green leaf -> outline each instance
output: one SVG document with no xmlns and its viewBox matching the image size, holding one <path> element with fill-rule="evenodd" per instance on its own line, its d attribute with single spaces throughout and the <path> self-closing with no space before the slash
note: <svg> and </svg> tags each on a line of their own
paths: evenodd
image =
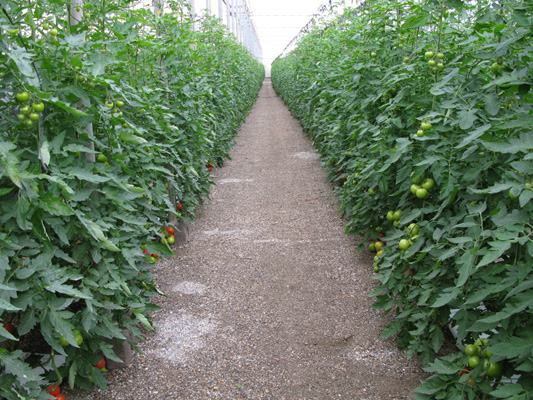
<svg viewBox="0 0 533 400">
<path fill-rule="evenodd" d="M 46 141 L 44 141 L 41 147 L 40 152 L 40 158 L 43 164 L 47 166 L 49 165 L 50 161 L 49 143 Z"/>
<path fill-rule="evenodd" d="M 417 393 L 429 395 L 433 395 L 446 389 L 447 384 L 438 376 L 434 376 L 425 380 L 421 385 L 414 389 Z"/>
<path fill-rule="evenodd" d="M 441 293 L 437 299 L 430 307 L 434 308 L 438 308 L 443 306 L 449 303 L 457 298 L 460 292 L 460 288 L 453 287 L 451 288 L 447 288 Z"/>
<path fill-rule="evenodd" d="M 62 199 L 57 197 L 52 197 L 52 193 L 48 193 L 42 197 L 39 202 L 42 209 L 52 215 L 59 216 L 68 216 L 74 214 L 73 210 L 68 204 L 64 203 Z"/>
<path fill-rule="evenodd" d="M 99 183 L 106 182 L 110 180 L 110 178 L 104 177 L 100 175 L 95 174 L 87 170 L 80 168 L 69 168 L 68 171 L 69 175 L 77 178 L 81 180 L 93 183 Z"/>
<path fill-rule="evenodd" d="M 65 152 L 71 152 L 75 153 L 79 152 L 95 154 L 99 152 L 95 150 L 93 150 L 84 145 L 78 144 L 71 144 L 64 146 L 61 150 Z"/>
<path fill-rule="evenodd" d="M 130 144 L 134 144 L 138 145 L 147 143 L 147 140 L 139 136 L 134 135 L 132 132 L 128 131 L 124 131 L 120 134 L 119 138 L 123 141 Z"/>
<path fill-rule="evenodd" d="M 501 342 L 490 346 L 491 351 L 496 355 L 503 356 L 506 358 L 527 357 L 530 357 L 533 351 L 533 337 L 531 333 L 526 337 L 511 337 L 507 338 L 505 342 Z"/>
<path fill-rule="evenodd" d="M 75 381 L 77 374 L 78 368 L 77 364 L 77 360 L 75 358 L 72 363 L 69 369 L 68 378 L 69 385 L 72 390 L 75 386 Z"/>
<path fill-rule="evenodd" d="M 462 148 L 466 146 L 467 145 L 472 144 L 475 140 L 481 136 L 488 130 L 491 128 L 491 124 L 486 124 L 475 129 L 466 136 L 460 143 L 456 148 Z"/>
<path fill-rule="evenodd" d="M 44 288 L 53 293 L 61 293 L 66 294 L 73 297 L 84 299 L 92 299 L 92 296 L 85 294 L 69 285 L 61 284 L 57 282 L 44 286 L 46 287 Z"/>
<path fill-rule="evenodd" d="M 393 336 L 395 336 L 402 329 L 403 325 L 404 324 L 400 321 L 391 321 L 385 328 L 380 335 L 380 338 L 387 338 Z"/>
<path fill-rule="evenodd" d="M 54 104 L 60 108 L 76 116 L 81 117 L 86 117 L 91 116 L 85 112 L 71 106 L 61 101 L 56 97 L 53 97 L 48 100 L 48 102 Z"/>
<path fill-rule="evenodd" d="M 6 173 L 11 180 L 17 187 L 21 188 L 19 172 L 17 165 L 18 163 L 18 158 L 10 151 L 15 149 L 17 147 L 15 145 L 9 142 L 4 141 L 0 141 L 0 154 L 2 165 L 4 166 Z"/>
<path fill-rule="evenodd" d="M 151 330 L 155 330 L 155 329 L 148 319 L 146 317 L 144 314 L 144 310 L 132 310 L 132 311 L 136 317 L 147 329 Z"/>
<path fill-rule="evenodd" d="M 5 353 L 1 355 L 1 359 L 0 363 L 5 369 L 4 373 L 12 374 L 19 378 L 20 380 L 25 381 L 39 381 L 43 379 L 42 376 L 37 373 L 26 363 L 20 360 L 19 358 L 22 358 L 23 354 L 21 350 L 17 350 L 11 353 Z"/>
<path fill-rule="evenodd" d="M 474 109 L 466 110 L 462 110 L 458 113 L 459 119 L 459 125 L 461 129 L 465 130 L 470 129 L 473 125 L 476 119 L 478 118 L 476 112 L 477 114 L 478 109 L 472 108 Z"/>
<path fill-rule="evenodd" d="M 22 310 L 21 308 L 13 306 L 13 305 L 2 298 L 0 298 L 0 309 L 2 309 L 6 311 L 17 311 Z"/>
<path fill-rule="evenodd" d="M 493 396 L 496 398 L 508 399 L 519 394 L 523 393 L 523 389 L 521 385 L 517 383 L 515 384 L 508 384 L 499 386 L 496 390 L 495 390 L 489 393 Z"/>
<path fill-rule="evenodd" d="M 85 227 L 92 237 L 99 241 L 105 248 L 111 251 L 119 252 L 121 250 L 117 246 L 112 243 L 109 239 L 107 239 L 99 225 L 92 221 L 86 218 L 78 212 L 75 212 L 76 215 L 84 227 Z"/>
<path fill-rule="evenodd" d="M 494 241 L 489 243 L 491 247 L 485 254 L 479 263 L 474 267 L 477 269 L 484 266 L 489 264 L 500 258 L 503 253 L 511 247 L 512 243 L 511 241 Z"/>
<path fill-rule="evenodd" d="M 33 60 L 34 54 L 27 52 L 25 48 L 21 47 L 17 44 L 13 44 L 12 48 L 6 52 L 8 56 L 12 59 L 17 66 L 20 72 L 25 78 L 28 83 L 32 86 L 39 87 L 39 80 L 33 67 Z"/>
</svg>

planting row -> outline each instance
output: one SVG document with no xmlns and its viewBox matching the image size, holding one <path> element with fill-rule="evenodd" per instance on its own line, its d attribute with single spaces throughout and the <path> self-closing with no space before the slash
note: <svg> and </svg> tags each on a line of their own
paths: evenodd
<svg viewBox="0 0 533 400">
<path fill-rule="evenodd" d="M 152 329 L 148 311 L 156 309 L 149 299 L 158 292 L 150 272 L 160 256 L 172 256 L 171 246 L 177 226 L 170 221 L 193 220 L 197 207 L 211 188 L 210 172 L 227 158 L 235 133 L 255 101 L 264 76 L 264 69 L 213 17 L 191 22 L 187 2 L 168 1 L 164 10 L 135 9 L 132 1 L 91 1 L 67 3 L 53 1 L 23 2 L 6 0 L 0 22 L 0 397 L 8 399 L 45 399 L 62 397 L 57 389 L 43 390 L 51 384 L 90 388 L 95 384 L 105 388 L 105 359 L 120 361 L 112 349 L 112 341 L 128 340 L 135 347 L 135 340 L 142 340 L 141 326 Z"/>
<path fill-rule="evenodd" d="M 271 79 L 276 90 L 313 140 L 341 200 L 348 233 L 365 238 L 360 245 L 375 252 L 373 268 L 378 285 L 371 295 L 377 297 L 374 306 L 394 316 L 381 337 L 397 336 L 398 346 L 408 349 L 409 355 L 419 354 L 431 376 L 416 389 L 416 399 L 531 398 L 533 363 L 533 156 L 533 96 L 530 89 L 533 81 L 533 3 L 529 1 L 386 1 L 374 0 L 329 19 L 327 28 L 318 24 L 287 57 L 275 61 Z M 460 349 L 451 353 L 445 341 L 452 341 Z"/>
</svg>

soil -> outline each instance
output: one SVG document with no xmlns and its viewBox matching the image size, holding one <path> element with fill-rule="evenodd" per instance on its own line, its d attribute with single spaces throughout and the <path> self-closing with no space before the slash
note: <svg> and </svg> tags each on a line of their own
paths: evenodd
<svg viewBox="0 0 533 400">
<path fill-rule="evenodd" d="M 136 354 L 132 366 L 108 372 L 108 390 L 70 393 L 68 399 L 123 400 L 151 398 L 172 399 L 321 399 L 408 399 L 424 377 L 418 359 L 409 360 L 392 339 L 379 339 L 379 335 L 389 320 L 370 307 L 374 300 L 367 295 L 376 286 L 370 252 L 357 253 L 358 239 L 344 234 L 345 222 L 338 213 L 338 205 L 319 159 L 298 123 L 272 89 L 271 83 L 267 78 L 252 111 L 238 133 L 231 157 L 222 167 L 212 170 L 215 186 L 193 225 L 190 240 L 187 244 L 174 247 L 176 257 L 158 262 L 154 270 L 155 282 L 168 296 L 154 299 L 163 309 L 153 314 L 156 331 L 148 333 L 146 342 L 139 344 L 144 354 Z"/>
</svg>

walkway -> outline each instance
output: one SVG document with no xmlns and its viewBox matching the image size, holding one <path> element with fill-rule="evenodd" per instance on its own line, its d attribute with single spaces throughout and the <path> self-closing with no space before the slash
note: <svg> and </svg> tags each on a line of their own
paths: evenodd
<svg viewBox="0 0 533 400">
<path fill-rule="evenodd" d="M 110 372 L 109 392 L 95 392 L 87 397 L 94 399 L 134 400 L 152 398 L 171 400 L 233 399 L 321 399 L 408 399 L 410 391 L 419 384 L 422 375 L 416 362 L 406 360 L 405 353 L 397 350 L 394 341 L 377 339 L 386 324 L 379 312 L 370 308 L 374 300 L 366 296 L 376 284 L 372 279 L 371 254 L 356 254 L 356 239 L 344 235 L 344 222 L 338 214 L 330 186 L 308 139 L 302 133 L 300 126 L 273 91 L 270 81 L 266 80 L 256 104 L 240 131 L 229 161 L 213 172 L 216 185 L 192 228 L 191 242 L 176 249 L 177 258 L 158 264 L 155 270 L 156 282 L 169 297 L 155 299 L 164 309 L 153 314 L 158 333 L 149 333 L 147 342 L 140 345 L 146 356 L 136 356 L 135 365 L 123 370 Z"/>
</svg>

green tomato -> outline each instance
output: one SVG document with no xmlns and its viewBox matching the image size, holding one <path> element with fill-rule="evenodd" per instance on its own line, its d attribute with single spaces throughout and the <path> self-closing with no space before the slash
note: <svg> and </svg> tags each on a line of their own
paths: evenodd
<svg viewBox="0 0 533 400">
<path fill-rule="evenodd" d="M 410 190 L 412 194 L 416 194 L 417 192 L 420 188 L 417 184 L 413 184 L 412 186 L 411 184 Z"/>
<path fill-rule="evenodd" d="M 371 57 L 377 57 L 377 53 L 376 52 L 372 52 L 371 55 Z"/>
<path fill-rule="evenodd" d="M 520 196 L 515 195 L 512 190 L 511 188 L 509 191 L 509 196 L 512 201 L 517 201 L 519 197 Z"/>
<path fill-rule="evenodd" d="M 163 238 L 160 239 L 161 244 L 167 244 L 167 239 Z"/>
<path fill-rule="evenodd" d="M 424 188 L 420 188 L 416 190 L 416 196 L 421 199 L 424 199 L 428 197 L 429 196 L 429 192 Z"/>
<path fill-rule="evenodd" d="M 35 112 L 40 112 L 44 111 L 44 103 L 40 102 L 38 103 L 33 103 L 32 106 L 33 110 L 37 111 Z"/>
<path fill-rule="evenodd" d="M 495 76 L 500 75 L 502 70 L 502 66 L 496 62 L 494 62 L 491 67 L 491 71 Z"/>
<path fill-rule="evenodd" d="M 426 51 L 425 56 L 427 58 L 432 58 L 434 55 L 433 51 Z"/>
<path fill-rule="evenodd" d="M 30 112 L 29 118 L 33 121 L 37 121 L 39 118 L 39 114 L 34 112 L 32 112 L 31 114 Z"/>
<path fill-rule="evenodd" d="M 175 243 L 175 237 L 173 236 L 171 236 L 166 239 L 168 244 L 171 245 Z"/>
<path fill-rule="evenodd" d="M 395 219 L 394 217 L 394 213 L 392 210 L 387 213 L 386 217 L 389 221 L 393 221 Z"/>
<path fill-rule="evenodd" d="M 424 135 L 424 130 L 420 129 L 416 132 L 416 136 L 419 137 L 423 137 Z"/>
<path fill-rule="evenodd" d="M 410 176 L 412 179 L 411 178 L 412 183 L 419 185 L 425 177 L 425 174 L 423 174 L 420 176 L 416 178 L 413 178 L 413 175 L 416 173 L 413 171 Z"/>
<path fill-rule="evenodd" d="M 18 117 L 18 120 L 22 122 L 23 121 L 27 118 L 26 117 L 24 114 L 18 114 L 17 119 Z"/>
<path fill-rule="evenodd" d="M 418 235 L 419 231 L 419 226 L 415 223 L 411 223 L 408 227 L 408 231 L 409 235 L 413 237 L 417 235 Z"/>
<path fill-rule="evenodd" d="M 78 346 L 82 344 L 83 342 L 83 337 L 79 330 L 73 330 L 74 336 L 76 340 L 76 342 Z"/>
<path fill-rule="evenodd" d="M 153 256 L 152 255 L 149 259 L 149 262 L 153 264 L 155 264 L 157 262 L 157 258 Z"/>
<path fill-rule="evenodd" d="M 368 247 L 369 251 L 374 252 L 375 250 L 375 245 L 374 243 L 370 243 Z"/>
<path fill-rule="evenodd" d="M 444 54 L 442 52 L 438 52 L 437 54 L 437 58 L 439 59 L 443 59 L 444 58 Z"/>
<path fill-rule="evenodd" d="M 49 25 L 46 21 L 45 23 L 43 23 L 42 28 L 43 30 L 47 30 L 49 29 Z"/>
<path fill-rule="evenodd" d="M 59 31 L 55 28 L 51 28 L 53 29 L 50 29 L 49 34 L 50 32 L 50 35 L 54 37 L 57 36 L 58 32 Z"/>
<path fill-rule="evenodd" d="M 472 356 L 476 355 L 479 351 L 479 348 L 473 344 L 470 344 L 466 346 L 464 351 L 468 356 Z"/>
<path fill-rule="evenodd" d="M 106 107 L 111 109 L 112 108 L 114 107 L 114 103 L 110 101 L 106 101 L 105 104 Z"/>
<path fill-rule="evenodd" d="M 437 63 L 437 68 L 439 69 L 443 69 L 444 65 L 442 62 L 438 62 L 440 63 Z"/>
<path fill-rule="evenodd" d="M 399 246 L 401 250 L 407 250 L 411 245 L 407 239 L 401 239 L 399 243 Z"/>
<path fill-rule="evenodd" d="M 26 106 L 21 107 L 20 112 L 22 114 L 26 115 L 30 113 L 30 107 L 26 105 Z"/>
<path fill-rule="evenodd" d="M 423 188 L 429 191 L 430 190 L 434 187 L 434 180 L 430 178 L 427 178 L 422 185 L 422 189 Z"/>
<path fill-rule="evenodd" d="M 375 194 L 375 190 L 372 188 L 368 190 L 368 192 L 370 195 L 374 195 Z"/>
<path fill-rule="evenodd" d="M 470 367 L 471 368 L 476 368 L 480 363 L 480 358 L 476 355 L 472 356 L 471 355 L 468 359 L 468 364 Z"/>
<path fill-rule="evenodd" d="M 27 102 L 29 99 L 29 93 L 25 91 L 17 93 L 16 97 L 17 101 L 21 102 Z"/>
<path fill-rule="evenodd" d="M 66 347 L 70 345 L 70 344 L 62 334 L 59 339 L 60 343 L 63 347 Z"/>
<path fill-rule="evenodd" d="M 436 65 L 436 61 L 434 60 L 429 60 L 428 63 L 429 66 L 432 67 Z"/>
<path fill-rule="evenodd" d="M 97 161 L 101 163 L 105 163 L 107 160 L 107 158 L 105 154 L 101 153 L 97 155 Z"/>
<path fill-rule="evenodd" d="M 432 124 L 428 122 L 423 122 L 421 125 L 421 129 L 425 131 L 428 130 L 432 129 Z"/>
<path fill-rule="evenodd" d="M 378 264 L 373 264 L 373 269 L 375 272 L 379 272 L 380 268 Z"/>
<path fill-rule="evenodd" d="M 394 220 L 399 221 L 401 219 L 402 211 L 400 210 L 398 210 L 394 212 L 393 217 Z"/>
<path fill-rule="evenodd" d="M 394 221 L 393 224 L 394 227 L 398 228 L 400 224 L 399 221 Z"/>
<path fill-rule="evenodd" d="M 494 378 L 498 378 L 502 376 L 502 367 L 500 363 L 496 362 L 489 364 L 486 374 L 490 377 Z"/>
<path fill-rule="evenodd" d="M 117 100 L 116 102 L 116 106 L 118 107 L 122 107 L 124 104 L 125 103 L 121 100 Z"/>
</svg>

